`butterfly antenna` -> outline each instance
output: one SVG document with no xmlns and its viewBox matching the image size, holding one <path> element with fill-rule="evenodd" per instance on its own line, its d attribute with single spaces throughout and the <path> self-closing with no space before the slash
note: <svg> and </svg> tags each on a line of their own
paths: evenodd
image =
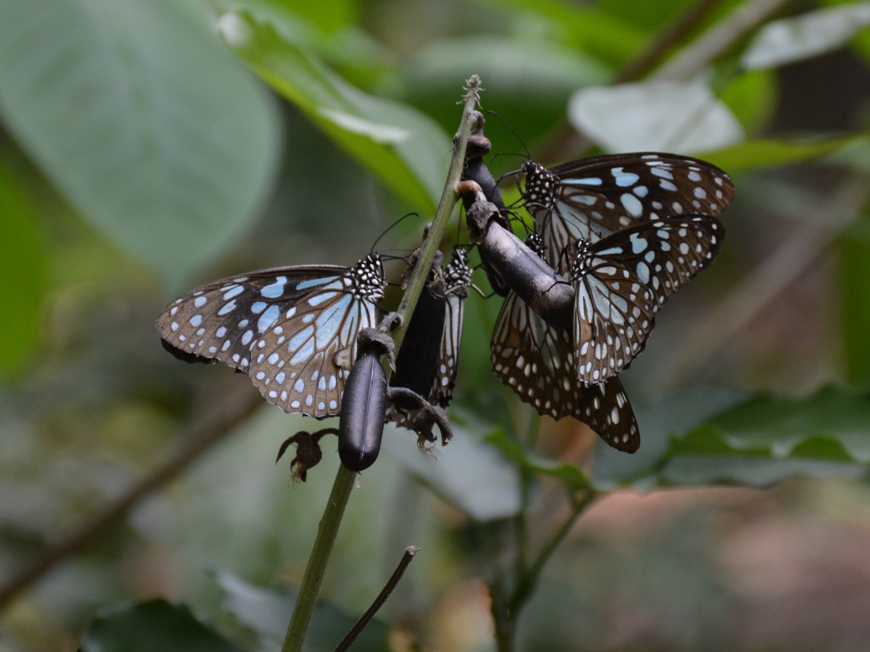
<svg viewBox="0 0 870 652">
<path fill-rule="evenodd" d="M 375 247 L 380 240 L 391 230 L 407 218 L 413 216 L 420 217 L 419 213 L 413 212 L 408 213 L 397 220 L 383 231 L 374 242 L 370 250 L 370 254 L 374 252 Z"/>
<path fill-rule="evenodd" d="M 525 151 L 525 158 L 529 160 L 531 159 L 530 153 L 527 147 L 523 141 L 518 135 L 512 127 L 497 113 L 493 111 L 487 111 L 486 115 L 494 115 L 510 132 L 517 140 L 521 145 Z M 494 159 L 496 155 L 492 157 Z"/>
</svg>

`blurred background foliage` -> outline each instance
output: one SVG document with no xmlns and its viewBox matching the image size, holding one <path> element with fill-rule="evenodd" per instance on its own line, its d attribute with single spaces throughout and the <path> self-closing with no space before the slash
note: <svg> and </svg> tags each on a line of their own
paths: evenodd
<svg viewBox="0 0 870 652">
<path fill-rule="evenodd" d="M 860 650 L 870 639 L 870 506 L 866 475 L 870 461 L 870 138 L 870 3 L 768 0 L 443 0 L 201 0 L 0 0 L 0 547 L 0 652 L 145 648 L 132 632 L 150 631 L 168 651 L 183 633 L 186 649 L 277 650 L 337 463 L 331 443 L 306 484 L 293 486 L 287 464 L 271 464 L 280 441 L 310 423 L 265 404 L 249 416 L 254 390 L 229 368 L 185 366 L 163 351 L 152 323 L 169 299 L 196 284 L 244 270 L 303 263 L 352 264 L 388 225 L 411 210 L 421 214 L 390 231 L 379 248 L 414 248 L 442 190 L 463 81 L 476 72 L 483 80 L 488 135 L 497 154 L 523 153 L 550 164 L 601 151 L 664 149 L 699 155 L 731 172 L 739 193 L 723 218 L 729 238 L 717 264 L 671 300 L 646 351 L 622 377 L 638 413 L 643 445 L 634 457 L 608 450 L 579 422 L 542 420 L 534 449 L 525 435 L 536 421 L 489 370 L 489 339 L 500 299 L 469 298 L 451 446 L 420 456 L 409 433 L 388 429 L 382 457 L 353 494 L 325 583 L 310 649 L 329 649 L 371 601 L 408 544 L 423 549 L 360 649 L 494 650 L 487 584 L 511 568 L 519 513 L 534 549 L 549 539 L 571 511 L 565 495 L 593 486 L 606 494 L 577 522 L 542 574 L 516 635 L 521 650 Z M 195 438 L 211 434 L 214 444 L 191 456 L 180 475 L 126 510 L 38 578 L 11 592 L 9 583 Z M 505 155 L 490 164 L 497 175 L 516 168 L 521 158 Z"/>
</svg>

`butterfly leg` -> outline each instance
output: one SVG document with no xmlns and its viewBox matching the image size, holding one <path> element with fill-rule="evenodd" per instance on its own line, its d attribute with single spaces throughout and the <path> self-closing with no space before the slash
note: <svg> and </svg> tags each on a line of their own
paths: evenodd
<svg viewBox="0 0 870 652">
<path fill-rule="evenodd" d="M 389 333 L 402 324 L 401 316 L 392 311 L 382 321 L 377 328 L 368 328 L 360 330 L 357 336 L 357 357 L 360 358 L 370 351 L 374 351 L 380 355 L 387 355 L 391 370 L 395 371 L 395 345 Z"/>
<path fill-rule="evenodd" d="M 412 429 L 420 435 L 425 441 L 432 442 L 436 439 L 432 431 L 434 425 L 438 425 L 441 435 L 442 445 L 446 445 L 452 438 L 453 434 L 444 409 L 437 405 L 433 405 L 420 395 L 406 388 L 394 387 L 388 389 L 388 397 L 391 401 L 398 397 L 410 399 L 418 403 L 419 407 L 412 420 Z"/>
<path fill-rule="evenodd" d="M 307 471 L 317 465 L 322 460 L 322 452 L 319 446 L 319 439 L 328 434 L 338 434 L 338 430 L 334 428 L 326 428 L 314 433 L 303 431 L 299 432 L 285 440 L 280 447 L 276 460 L 276 464 L 291 444 L 297 444 L 296 454 L 291 461 L 292 478 L 305 482 L 307 477 Z"/>
</svg>

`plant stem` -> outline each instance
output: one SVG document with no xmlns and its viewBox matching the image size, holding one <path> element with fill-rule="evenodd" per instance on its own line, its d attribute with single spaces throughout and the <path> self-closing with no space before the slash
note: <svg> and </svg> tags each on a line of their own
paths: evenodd
<svg viewBox="0 0 870 652">
<path fill-rule="evenodd" d="M 593 489 L 584 494 L 582 498 L 574 503 L 574 507 L 571 513 L 547 543 L 534 562 L 527 570 L 519 572 L 511 597 L 507 598 L 504 583 L 498 575 L 489 585 L 492 604 L 491 610 L 495 627 L 495 638 L 498 652 L 511 652 L 514 647 L 514 638 L 519 615 L 533 592 L 543 568 L 570 531 L 577 520 L 600 494 Z"/>
<path fill-rule="evenodd" d="M 467 142 L 474 122 L 473 111 L 479 100 L 480 80 L 475 74 L 468 80 L 461 124 L 459 131 L 454 139 L 454 150 L 444 190 L 428 235 L 421 248 L 421 253 L 397 312 L 403 318 L 402 326 L 393 331 L 392 336 L 398 351 L 419 296 L 422 291 L 437 249 L 445 232 L 454 206 L 458 198 L 455 188 L 460 179 L 464 161 Z M 355 474 L 340 464 L 330 496 L 321 519 L 314 545 L 303 578 L 294 610 L 282 648 L 282 652 L 300 652 L 303 644 L 324 575 L 326 566 L 355 480 Z M 389 379 L 390 369 L 385 367 Z"/>
</svg>

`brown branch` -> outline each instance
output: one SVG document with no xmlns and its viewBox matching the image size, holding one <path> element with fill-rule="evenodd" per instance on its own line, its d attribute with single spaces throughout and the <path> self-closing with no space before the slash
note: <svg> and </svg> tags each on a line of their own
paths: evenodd
<svg viewBox="0 0 870 652">
<path fill-rule="evenodd" d="M 651 70 L 661 63 L 672 49 L 694 31 L 699 24 L 709 15 L 722 0 L 702 0 L 693 4 L 683 13 L 662 29 L 639 54 L 622 67 L 611 85 L 640 80 Z M 560 126 L 557 132 L 549 137 L 546 143 L 538 149 L 536 161 L 546 164 L 559 161 L 581 155 L 594 144 L 581 133 L 578 132 L 567 122 Z"/>
<path fill-rule="evenodd" d="M 649 79 L 660 80 L 684 80 L 690 78 L 744 37 L 767 18 L 787 4 L 788 0 L 749 0 L 737 8 L 727 17 L 712 27 L 653 74 Z"/>
<path fill-rule="evenodd" d="M 385 586 L 368 609 L 361 617 L 336 648 L 334 652 L 346 652 L 352 644 L 367 626 L 395 589 L 407 568 L 420 549 L 413 546 L 406 548 L 403 556 L 395 570 Z"/>
<path fill-rule="evenodd" d="M 194 427 L 186 441 L 161 465 L 87 521 L 65 540 L 50 548 L 40 557 L 0 587 L 0 610 L 19 594 L 68 557 L 87 547 L 108 530 L 116 526 L 139 502 L 165 485 L 231 432 L 263 403 L 261 396 L 246 387 L 244 391 L 238 391 L 220 401 L 223 408 L 210 414 Z"/>
</svg>

